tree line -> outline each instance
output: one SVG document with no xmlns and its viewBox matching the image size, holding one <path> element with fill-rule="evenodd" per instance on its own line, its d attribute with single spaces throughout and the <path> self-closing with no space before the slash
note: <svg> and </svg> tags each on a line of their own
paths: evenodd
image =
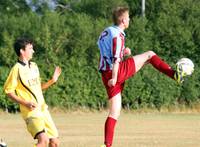
<svg viewBox="0 0 200 147">
<path fill-rule="evenodd" d="M 126 33 L 126 46 L 130 47 L 132 51 L 132 55 L 138 54 L 148 50 L 152 50 L 158 54 L 161 58 L 169 63 L 174 69 L 176 61 L 183 57 L 191 58 L 195 65 L 195 70 L 192 76 L 185 80 L 183 85 L 178 85 L 172 80 L 154 70 L 150 65 L 146 66 L 132 78 L 126 82 L 126 87 L 123 93 L 123 107 L 129 109 L 151 108 L 157 109 L 184 106 L 193 107 L 199 103 L 200 99 L 199 56 L 200 52 L 200 1 L 196 0 L 181 0 L 177 1 L 169 0 L 150 0 L 146 1 L 146 8 L 145 17 L 141 17 L 141 5 L 140 1 L 124 0 L 68 0 L 56 1 L 58 6 L 53 10 L 44 4 L 38 6 L 38 10 L 34 11 L 27 4 L 25 0 L 17 1 L 8 0 L 0 2 L 0 90 L 0 108 L 4 110 L 13 111 L 18 111 L 18 105 L 10 101 L 5 95 L 3 91 L 3 86 L 10 69 L 18 59 L 13 50 L 13 44 L 16 38 L 20 36 L 26 36 L 33 39 L 35 43 L 35 52 L 33 61 L 37 63 L 40 69 L 42 81 L 49 79 L 53 72 L 55 66 L 58 65 L 62 68 L 62 74 L 57 84 L 43 93 L 49 106 L 70 109 L 76 109 L 81 107 L 92 109 L 104 109 L 107 105 L 107 97 L 101 80 L 101 76 L 98 71 L 99 53 L 96 43 L 100 33 L 106 27 L 112 25 L 111 15 L 113 7 L 121 5 L 130 7 L 130 26 Z"/>
</svg>

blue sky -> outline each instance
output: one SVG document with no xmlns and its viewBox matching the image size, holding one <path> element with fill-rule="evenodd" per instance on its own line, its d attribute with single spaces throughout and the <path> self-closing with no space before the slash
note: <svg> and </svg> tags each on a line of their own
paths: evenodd
<svg viewBox="0 0 200 147">
<path fill-rule="evenodd" d="M 33 11 L 36 11 L 39 5 L 41 5 L 43 3 L 47 3 L 50 9 L 53 10 L 55 9 L 56 4 L 56 0 L 38 0 L 38 3 L 36 4 L 33 3 L 33 0 L 25 0 L 28 5 L 30 6 Z"/>
</svg>

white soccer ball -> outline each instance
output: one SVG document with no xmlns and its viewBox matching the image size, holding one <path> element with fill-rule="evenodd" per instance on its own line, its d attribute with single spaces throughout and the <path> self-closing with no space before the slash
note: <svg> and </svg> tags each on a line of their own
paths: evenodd
<svg viewBox="0 0 200 147">
<path fill-rule="evenodd" d="M 0 147 L 7 147 L 7 144 L 4 142 L 0 142 Z"/>
<path fill-rule="evenodd" d="M 194 69 L 194 65 L 192 61 L 188 58 L 182 58 L 179 60 L 178 61 L 176 64 L 178 67 L 179 68 L 183 71 L 185 75 L 191 75 L 193 73 Z"/>
</svg>

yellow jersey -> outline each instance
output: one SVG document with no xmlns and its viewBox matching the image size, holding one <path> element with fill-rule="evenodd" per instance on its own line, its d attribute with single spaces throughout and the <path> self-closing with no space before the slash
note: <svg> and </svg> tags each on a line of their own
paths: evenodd
<svg viewBox="0 0 200 147">
<path fill-rule="evenodd" d="M 18 61 L 13 67 L 11 70 L 9 75 L 6 81 L 4 86 L 4 90 L 6 94 L 10 93 L 14 93 L 20 98 L 26 101 L 28 101 L 36 103 L 37 105 L 36 109 L 35 109 L 32 111 L 23 105 L 20 104 L 20 111 L 24 119 L 31 116 L 37 116 L 41 115 L 41 111 L 47 108 L 47 106 L 44 99 L 41 86 L 41 82 L 40 77 L 39 70 L 36 63 L 32 62 L 29 62 L 29 64 L 25 64 L 24 62 L 20 61 Z"/>
</svg>

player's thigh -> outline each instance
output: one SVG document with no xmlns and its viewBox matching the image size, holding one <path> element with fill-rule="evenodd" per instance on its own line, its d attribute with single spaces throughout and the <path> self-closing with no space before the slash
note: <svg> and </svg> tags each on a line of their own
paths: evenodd
<svg viewBox="0 0 200 147">
<path fill-rule="evenodd" d="M 29 131 L 33 138 L 35 138 L 37 135 L 38 134 L 45 131 L 45 125 L 43 119 L 40 117 L 30 117 L 25 120 L 26 122 L 28 132 Z"/>
<path fill-rule="evenodd" d="M 138 72 L 150 58 L 154 55 L 156 54 L 152 51 L 148 51 L 146 52 L 145 52 L 141 54 L 133 56 L 133 57 L 135 64 L 135 68 L 136 72 Z"/>
<path fill-rule="evenodd" d="M 44 119 L 43 117 L 45 125 L 45 129 L 46 133 L 49 138 L 57 138 L 58 136 L 58 132 L 54 122 L 48 110 L 45 110 L 43 113 Z"/>
<path fill-rule="evenodd" d="M 116 119 L 119 117 L 121 109 L 121 93 L 119 93 L 113 97 L 109 100 L 109 112 L 110 110 L 109 115 L 110 116 Z"/>
</svg>

